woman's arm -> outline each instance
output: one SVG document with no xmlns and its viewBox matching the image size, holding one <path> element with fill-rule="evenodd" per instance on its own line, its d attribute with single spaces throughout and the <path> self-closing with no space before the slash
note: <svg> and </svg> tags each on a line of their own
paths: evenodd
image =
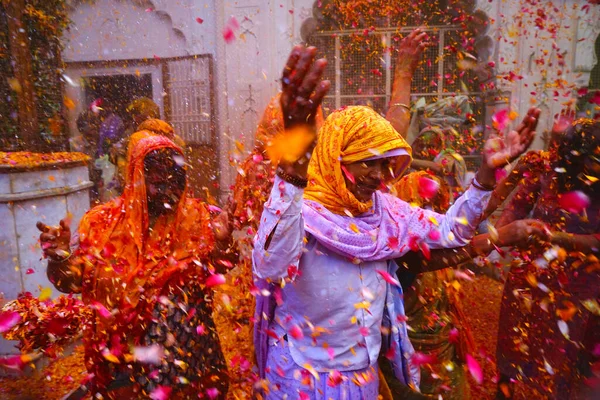
<svg viewBox="0 0 600 400">
<path fill-rule="evenodd" d="M 293 276 L 298 267 L 304 240 L 304 222 L 301 214 L 303 194 L 307 181 L 308 160 L 316 142 L 316 127 L 315 118 L 319 107 L 330 86 L 329 81 L 320 81 L 327 63 L 324 59 L 315 61 L 316 48 L 312 47 L 295 46 L 283 70 L 281 105 L 286 132 L 300 128 L 312 134 L 313 141 L 304 148 L 296 149 L 301 156 L 297 160 L 291 161 L 281 160 L 270 196 L 264 208 L 256 238 L 252 256 L 254 273 L 258 278 L 274 280 Z"/>
<path fill-rule="evenodd" d="M 552 232 L 549 237 L 550 243 L 557 245 L 568 251 L 575 251 L 585 253 L 593 253 L 598 254 L 600 249 L 600 235 L 598 234 L 584 235 L 572 234 L 564 232 Z"/>
<path fill-rule="evenodd" d="M 394 78 L 389 108 L 386 114 L 386 118 L 392 125 L 396 131 L 406 138 L 410 121 L 410 93 L 412 78 L 415 71 L 421 59 L 423 50 L 426 45 L 424 41 L 427 34 L 417 27 L 410 35 L 403 39 L 398 50 L 397 60 L 395 68 Z"/>
<path fill-rule="evenodd" d="M 430 251 L 430 259 L 426 259 L 422 253 L 414 252 L 410 252 L 401 258 L 396 260 L 397 264 L 406 267 L 408 271 L 415 274 L 429 272 L 447 268 L 455 268 L 466 262 L 470 261 L 474 257 L 488 254 L 497 247 L 526 246 L 530 243 L 529 239 L 532 235 L 536 237 L 547 237 L 548 231 L 545 225 L 539 221 L 535 220 L 519 220 L 504 226 L 497 231 L 498 238 L 494 238 L 489 233 L 475 236 L 471 241 L 469 245 L 453 249 L 442 249 Z"/>
<path fill-rule="evenodd" d="M 418 159 L 413 159 L 411 163 L 411 167 L 414 169 L 419 170 L 426 170 L 428 169 L 432 171 L 437 174 L 444 174 L 444 167 L 439 163 L 433 161 Z"/>
</svg>

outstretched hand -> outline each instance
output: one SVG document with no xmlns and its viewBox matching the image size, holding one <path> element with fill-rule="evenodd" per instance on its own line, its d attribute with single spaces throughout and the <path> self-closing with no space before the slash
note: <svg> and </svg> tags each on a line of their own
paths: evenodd
<svg viewBox="0 0 600 400">
<path fill-rule="evenodd" d="M 286 129 L 301 125 L 307 125 L 314 128 L 317 111 L 330 87 L 330 81 L 321 81 L 327 62 L 324 58 L 315 61 L 316 47 L 305 47 L 300 45 L 294 47 L 288 59 L 282 75 L 282 86 L 281 105 L 284 117 L 284 125 Z"/>
<path fill-rule="evenodd" d="M 420 28 L 415 28 L 407 37 L 403 38 L 398 49 L 396 68 L 396 74 L 401 73 L 407 73 L 412 76 L 422 59 L 422 55 L 424 50 L 428 44 L 427 41 L 429 35 Z"/>
<path fill-rule="evenodd" d="M 552 133 L 557 134 L 561 134 L 565 132 L 572 124 L 575 119 L 576 115 L 575 110 L 571 109 L 564 109 L 555 117 L 552 129 Z"/>
<path fill-rule="evenodd" d="M 530 108 L 523 120 L 516 130 L 511 131 L 503 138 L 497 135 L 487 140 L 484 146 L 484 160 L 488 167 L 494 169 L 503 167 L 516 159 L 528 149 L 535 137 L 535 130 L 537 126 L 540 114 L 540 110 L 536 108 Z"/>
</svg>

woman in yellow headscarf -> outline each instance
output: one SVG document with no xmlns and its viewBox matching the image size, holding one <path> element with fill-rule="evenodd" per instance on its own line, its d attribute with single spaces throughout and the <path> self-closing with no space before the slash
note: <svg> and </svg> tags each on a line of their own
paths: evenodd
<svg viewBox="0 0 600 400">
<path fill-rule="evenodd" d="M 411 149 L 389 123 L 370 108 L 355 106 L 335 111 L 326 120 L 319 133 L 317 144 L 310 143 L 303 149 L 289 149 L 305 155 L 294 161 L 282 161 L 278 167 L 273 188 L 262 215 L 253 251 L 253 270 L 257 282 L 277 282 L 272 291 L 260 292 L 257 297 L 255 346 L 259 372 L 265 380 L 266 399 L 299 395 L 307 399 L 348 398 L 377 398 L 379 390 L 377 359 L 381 349 L 391 362 L 397 378 L 418 390 L 419 372 L 408 337 L 400 286 L 393 277 L 399 267 L 393 261 L 411 250 L 426 252 L 431 248 L 459 247 L 472 237 L 495 181 L 493 166 L 517 157 L 531 142 L 537 114 L 532 111 L 520 132 L 515 132 L 508 147 L 491 150 L 472 187 L 443 215 L 414 207 L 380 190 L 398 179 L 411 160 Z M 316 110 L 329 87 L 328 82 L 319 82 L 326 64 L 325 60 L 314 61 L 316 49 L 295 47 L 282 76 L 283 90 L 281 101 L 286 132 L 304 130 L 316 137 L 314 130 Z"/>
</svg>

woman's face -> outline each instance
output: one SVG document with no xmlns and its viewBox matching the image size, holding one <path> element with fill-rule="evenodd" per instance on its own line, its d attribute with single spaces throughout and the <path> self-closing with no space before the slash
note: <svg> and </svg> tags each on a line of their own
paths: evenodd
<svg viewBox="0 0 600 400">
<path fill-rule="evenodd" d="M 342 171 L 344 175 L 346 186 L 351 193 L 361 202 L 366 202 L 370 201 L 375 191 L 381 188 L 382 185 L 391 178 L 392 174 L 390 170 L 391 163 L 391 159 L 386 158 L 367 161 L 360 161 L 343 165 Z"/>
<path fill-rule="evenodd" d="M 145 181 L 147 196 L 148 212 L 154 216 L 166 214 L 175 210 L 185 189 L 186 181 L 186 172 L 182 164 L 176 162 L 180 155 L 174 150 L 169 149 L 153 151 L 145 157 L 144 164 Z"/>
</svg>

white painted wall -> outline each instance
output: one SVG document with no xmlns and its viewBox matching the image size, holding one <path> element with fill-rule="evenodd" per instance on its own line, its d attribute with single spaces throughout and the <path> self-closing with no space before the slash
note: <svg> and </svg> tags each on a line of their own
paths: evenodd
<svg viewBox="0 0 600 400">
<path fill-rule="evenodd" d="M 237 139 L 248 149 L 252 146 L 254 129 L 267 102 L 279 89 L 278 79 L 286 59 L 293 45 L 301 41 L 300 32 L 303 21 L 312 15 L 313 0 L 97 0 L 92 4 L 77 5 L 71 15 L 75 25 L 66 37 L 69 41 L 65 55 L 66 61 L 139 58 L 158 56 L 163 57 L 205 53 L 213 54 L 215 59 L 215 92 L 217 108 L 217 134 L 219 141 L 221 188 L 226 191 L 234 180 L 236 172 L 229 164 L 229 157 Z M 529 61 L 552 49 L 553 40 L 566 55 L 566 67 L 562 68 L 562 78 L 579 86 L 585 85 L 594 64 L 593 43 L 600 29 L 600 6 L 591 6 L 587 12 L 581 12 L 582 1 L 575 0 L 545 0 L 550 18 L 558 18 L 551 13 L 553 5 L 565 10 L 560 29 L 555 39 L 529 25 L 512 27 L 526 0 L 476 0 L 476 8 L 485 12 L 492 22 L 488 33 L 494 40 L 494 48 L 488 61 L 496 62 L 496 74 L 501 75 L 513 70 L 524 76 L 523 80 L 512 82 L 498 81 L 501 92 L 496 105 L 492 100 L 490 110 L 510 106 L 520 114 L 524 114 L 534 98 L 545 112 L 538 131 L 551 128 L 551 116 L 559 111 L 566 98 L 553 99 L 551 86 L 544 85 L 542 68 Z M 234 43 L 226 44 L 222 34 L 223 29 L 233 15 L 241 25 Z M 556 63 L 545 76 L 554 79 L 558 76 Z M 543 143 L 538 139 L 534 147 L 541 147 Z M 509 32 L 516 34 L 512 39 Z"/>
<path fill-rule="evenodd" d="M 181 31 L 173 29 L 172 18 L 164 13 L 155 11 L 151 3 L 144 4 L 131 1 L 105 0 L 97 0 L 92 3 L 83 2 L 74 7 L 70 14 L 73 24 L 65 36 L 66 47 L 63 55 L 65 62 L 78 61 L 112 60 L 137 59 L 159 57 L 174 57 L 188 54 L 186 39 Z"/>
</svg>

